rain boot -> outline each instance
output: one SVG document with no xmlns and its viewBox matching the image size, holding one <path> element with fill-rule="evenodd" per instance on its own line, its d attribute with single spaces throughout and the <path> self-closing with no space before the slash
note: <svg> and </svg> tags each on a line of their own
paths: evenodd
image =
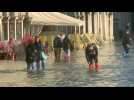
<svg viewBox="0 0 134 100">
<path fill-rule="evenodd" d="M 16 57 L 15 53 L 13 53 L 12 58 L 13 61 L 15 61 Z"/>
<path fill-rule="evenodd" d="M 124 51 L 123 56 L 126 57 L 126 52 L 125 53 Z"/>
<path fill-rule="evenodd" d="M 100 65 L 99 64 L 95 64 L 95 68 L 97 72 L 98 72 L 98 71 L 100 67 Z"/>
<path fill-rule="evenodd" d="M 89 70 L 92 71 L 93 69 L 93 64 L 89 64 Z"/>
</svg>

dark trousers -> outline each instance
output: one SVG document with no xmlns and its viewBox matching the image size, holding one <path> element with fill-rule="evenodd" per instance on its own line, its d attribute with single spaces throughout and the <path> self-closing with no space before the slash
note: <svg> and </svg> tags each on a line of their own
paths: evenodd
<svg viewBox="0 0 134 100">
<path fill-rule="evenodd" d="M 42 60 L 34 62 L 34 66 L 35 66 L 37 71 L 40 71 L 41 68 L 42 72 L 45 68 L 45 62 Z"/>
<path fill-rule="evenodd" d="M 130 53 L 129 52 L 129 48 L 124 48 L 126 54 Z"/>
<path fill-rule="evenodd" d="M 93 64 L 93 63 L 97 64 L 98 62 L 98 56 L 93 54 L 89 55 L 87 55 L 86 59 L 87 57 L 87 61 L 89 64 Z"/>
<path fill-rule="evenodd" d="M 30 71 L 30 68 L 34 69 L 34 64 L 32 62 L 30 63 L 27 62 L 27 71 Z"/>
<path fill-rule="evenodd" d="M 61 48 L 54 48 L 55 60 L 56 61 L 60 61 L 61 57 Z"/>
<path fill-rule="evenodd" d="M 38 61 L 37 60 L 36 65 L 37 71 L 39 71 L 40 67 L 40 62 Z"/>
<path fill-rule="evenodd" d="M 45 68 L 45 61 L 43 60 L 42 59 L 40 63 L 42 63 L 40 65 L 42 66 L 42 70 L 46 69 Z"/>
</svg>

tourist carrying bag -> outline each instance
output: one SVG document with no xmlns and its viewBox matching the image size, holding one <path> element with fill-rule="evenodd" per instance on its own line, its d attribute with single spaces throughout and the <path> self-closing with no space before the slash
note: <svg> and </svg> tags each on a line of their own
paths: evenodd
<svg viewBox="0 0 134 100">
<path fill-rule="evenodd" d="M 47 60 L 47 55 L 43 52 L 45 51 L 41 51 L 41 57 L 43 60 Z"/>
</svg>

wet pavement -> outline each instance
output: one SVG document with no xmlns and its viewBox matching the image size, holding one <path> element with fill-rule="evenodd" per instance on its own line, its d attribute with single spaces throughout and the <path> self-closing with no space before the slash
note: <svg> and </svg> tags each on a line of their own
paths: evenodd
<svg viewBox="0 0 134 100">
<path fill-rule="evenodd" d="M 106 43 L 104 46 L 100 47 L 100 49 L 99 60 L 101 64 L 101 68 L 99 72 L 89 72 L 86 60 L 85 59 L 84 51 L 78 51 L 73 53 L 71 58 L 71 62 L 69 63 L 59 62 L 61 63 L 54 63 L 53 57 L 51 56 L 49 57 L 45 71 L 41 73 L 32 73 L 30 74 L 26 72 L 26 63 L 21 61 L 14 62 L 10 61 L 0 61 L 0 86 L 6 87 L 4 86 L 16 87 L 20 87 L 18 86 L 25 87 L 31 86 L 36 87 L 40 86 L 43 87 L 125 87 L 125 86 L 129 87 L 133 87 L 134 85 L 134 47 L 132 47 L 130 53 L 131 55 L 127 57 L 123 57 L 122 54 L 122 49 L 119 43 Z"/>
</svg>

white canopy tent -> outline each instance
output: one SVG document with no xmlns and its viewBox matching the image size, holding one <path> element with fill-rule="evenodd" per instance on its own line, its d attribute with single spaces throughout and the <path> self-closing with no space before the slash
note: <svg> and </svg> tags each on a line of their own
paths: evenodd
<svg viewBox="0 0 134 100">
<path fill-rule="evenodd" d="M 75 28 L 75 34 L 76 32 L 76 27 L 79 27 L 79 34 L 80 32 L 80 28 L 84 23 L 84 21 L 78 19 L 70 16 L 68 16 L 64 14 L 57 12 L 29 12 L 28 15 L 29 13 L 29 17 L 31 17 L 31 28 L 32 32 L 39 33 L 40 33 L 43 27 L 43 25 L 50 25 L 54 26 L 52 25 L 57 26 L 63 26 L 62 28 L 65 26 L 74 26 Z M 36 27 L 37 26 L 39 27 Z M 57 29 L 58 31 L 58 28 Z"/>
<path fill-rule="evenodd" d="M 84 22 L 78 19 L 65 15 L 61 13 L 55 12 L 29 12 L 29 15 L 32 19 L 32 24 L 36 24 L 40 25 L 38 24 L 45 25 L 60 25 L 65 26 L 63 25 L 67 26 L 69 25 L 70 26 L 79 26 L 83 25 Z"/>
</svg>

